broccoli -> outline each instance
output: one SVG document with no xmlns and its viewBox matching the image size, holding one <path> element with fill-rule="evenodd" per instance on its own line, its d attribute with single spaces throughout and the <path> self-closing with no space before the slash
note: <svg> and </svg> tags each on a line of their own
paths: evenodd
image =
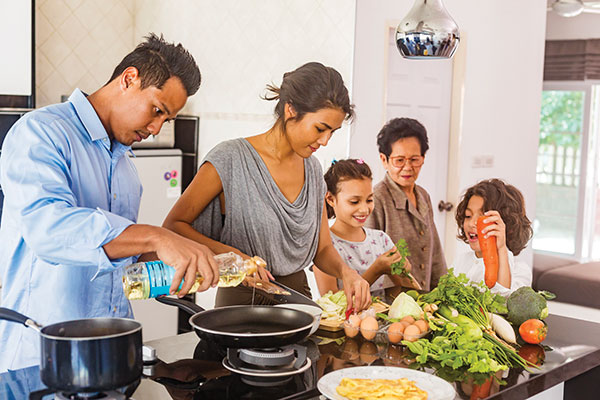
<svg viewBox="0 0 600 400">
<path fill-rule="evenodd" d="M 529 286 L 519 288 L 508 297 L 507 302 L 508 313 L 507 318 L 514 326 L 519 326 L 528 319 L 537 319 L 544 320 L 548 315 L 548 311 L 546 297 L 540 293 L 536 292 Z"/>
</svg>

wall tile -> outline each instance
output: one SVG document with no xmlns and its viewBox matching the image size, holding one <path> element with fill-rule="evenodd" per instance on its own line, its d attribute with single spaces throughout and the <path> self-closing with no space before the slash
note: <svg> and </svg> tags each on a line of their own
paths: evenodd
<svg viewBox="0 0 600 400">
<path fill-rule="evenodd" d="M 71 13 L 70 9 L 67 5 L 65 1 L 61 0 L 62 1 L 47 1 L 40 6 L 36 11 L 43 13 L 51 24 L 56 29 L 68 18 Z"/>
<path fill-rule="evenodd" d="M 354 24 L 355 2 L 346 0 L 174 0 L 169 2 L 157 0 L 107 0 L 100 2 L 85 0 L 38 0 L 36 4 L 37 86 L 37 105 L 41 106 L 58 101 L 61 94 L 70 94 L 75 87 L 91 92 L 107 81 L 115 65 L 149 32 L 162 33 L 168 41 L 182 42 L 194 56 L 202 72 L 203 82 L 199 92 L 189 100 L 183 112 L 201 116 L 201 135 L 209 135 L 209 139 L 200 144 L 206 146 L 237 136 L 255 134 L 273 121 L 272 113 L 275 103 L 261 100 L 267 83 L 280 84 L 283 73 L 292 70 L 309 61 L 318 61 L 335 68 L 342 74 L 350 90 L 354 39 Z M 344 126 L 335 136 L 330 145 L 316 153 L 326 167 L 331 158 L 346 157 L 348 128 Z M 201 154 L 209 149 L 200 148 Z"/>
<path fill-rule="evenodd" d="M 135 8 L 135 0 L 106 0 L 99 2 L 88 0 L 47 0 L 36 2 L 36 102 L 38 107 L 60 101 L 60 94 L 70 94 L 76 86 L 88 92 L 93 91 L 106 82 L 116 65 L 134 46 L 133 38 L 134 28 L 133 12 Z"/>
</svg>

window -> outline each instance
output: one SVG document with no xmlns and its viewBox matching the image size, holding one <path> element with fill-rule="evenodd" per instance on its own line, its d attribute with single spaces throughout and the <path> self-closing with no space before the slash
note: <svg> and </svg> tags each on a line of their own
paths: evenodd
<svg viewBox="0 0 600 400">
<path fill-rule="evenodd" d="M 600 201 L 598 187 L 600 177 L 597 171 L 596 117 L 598 113 L 598 103 L 597 99 L 600 87 L 587 82 L 547 82 L 543 88 L 536 180 L 536 217 L 534 221 L 533 249 L 540 251 L 559 253 L 581 260 L 596 258 L 600 259 L 600 249 L 592 249 L 600 246 L 600 221 L 595 220 L 600 217 Z"/>
</svg>

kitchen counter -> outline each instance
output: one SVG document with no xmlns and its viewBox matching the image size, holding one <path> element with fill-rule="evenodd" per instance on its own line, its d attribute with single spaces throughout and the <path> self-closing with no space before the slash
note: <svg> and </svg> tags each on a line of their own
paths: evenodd
<svg viewBox="0 0 600 400">
<path fill-rule="evenodd" d="M 137 387 L 130 388 L 133 392 L 132 398 L 148 400 L 177 399 L 234 399 L 259 398 L 320 399 L 315 387 L 319 377 L 332 370 L 361 365 L 382 365 L 406 367 L 404 347 L 391 346 L 351 339 L 338 344 L 334 342 L 319 346 L 320 339 L 315 336 L 304 342 L 311 365 L 307 370 L 294 376 L 289 382 L 274 387 L 258 387 L 250 385 L 222 366 L 223 350 L 198 338 L 193 332 L 146 343 L 154 348 L 160 361 L 145 368 L 144 374 L 153 378 L 143 378 Z M 546 353 L 546 363 L 535 373 L 513 370 L 505 377 L 506 385 L 494 389 L 490 399 L 525 399 L 565 381 L 565 399 L 570 400 L 598 399 L 600 391 L 600 324 L 552 315 L 547 318 L 549 333 L 545 343 L 555 350 Z M 0 399 L 25 399 L 30 392 L 45 388 L 40 380 L 38 366 L 0 374 Z M 468 398 L 461 387 L 457 385 L 457 399 Z"/>
</svg>

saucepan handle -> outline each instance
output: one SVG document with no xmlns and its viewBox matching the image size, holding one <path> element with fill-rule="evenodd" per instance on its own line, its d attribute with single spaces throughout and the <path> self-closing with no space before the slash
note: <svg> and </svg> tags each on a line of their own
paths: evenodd
<svg viewBox="0 0 600 400">
<path fill-rule="evenodd" d="M 177 298 L 165 296 L 156 297 L 156 300 L 164 304 L 175 306 L 188 313 L 191 315 L 197 314 L 195 313 L 206 311 L 202 307 L 191 301 L 184 299 Z"/>
<path fill-rule="evenodd" d="M 20 323 L 28 327 L 31 327 L 39 331 L 41 330 L 41 326 L 26 316 L 8 308 L 0 307 L 0 319 L 15 322 Z"/>
</svg>

